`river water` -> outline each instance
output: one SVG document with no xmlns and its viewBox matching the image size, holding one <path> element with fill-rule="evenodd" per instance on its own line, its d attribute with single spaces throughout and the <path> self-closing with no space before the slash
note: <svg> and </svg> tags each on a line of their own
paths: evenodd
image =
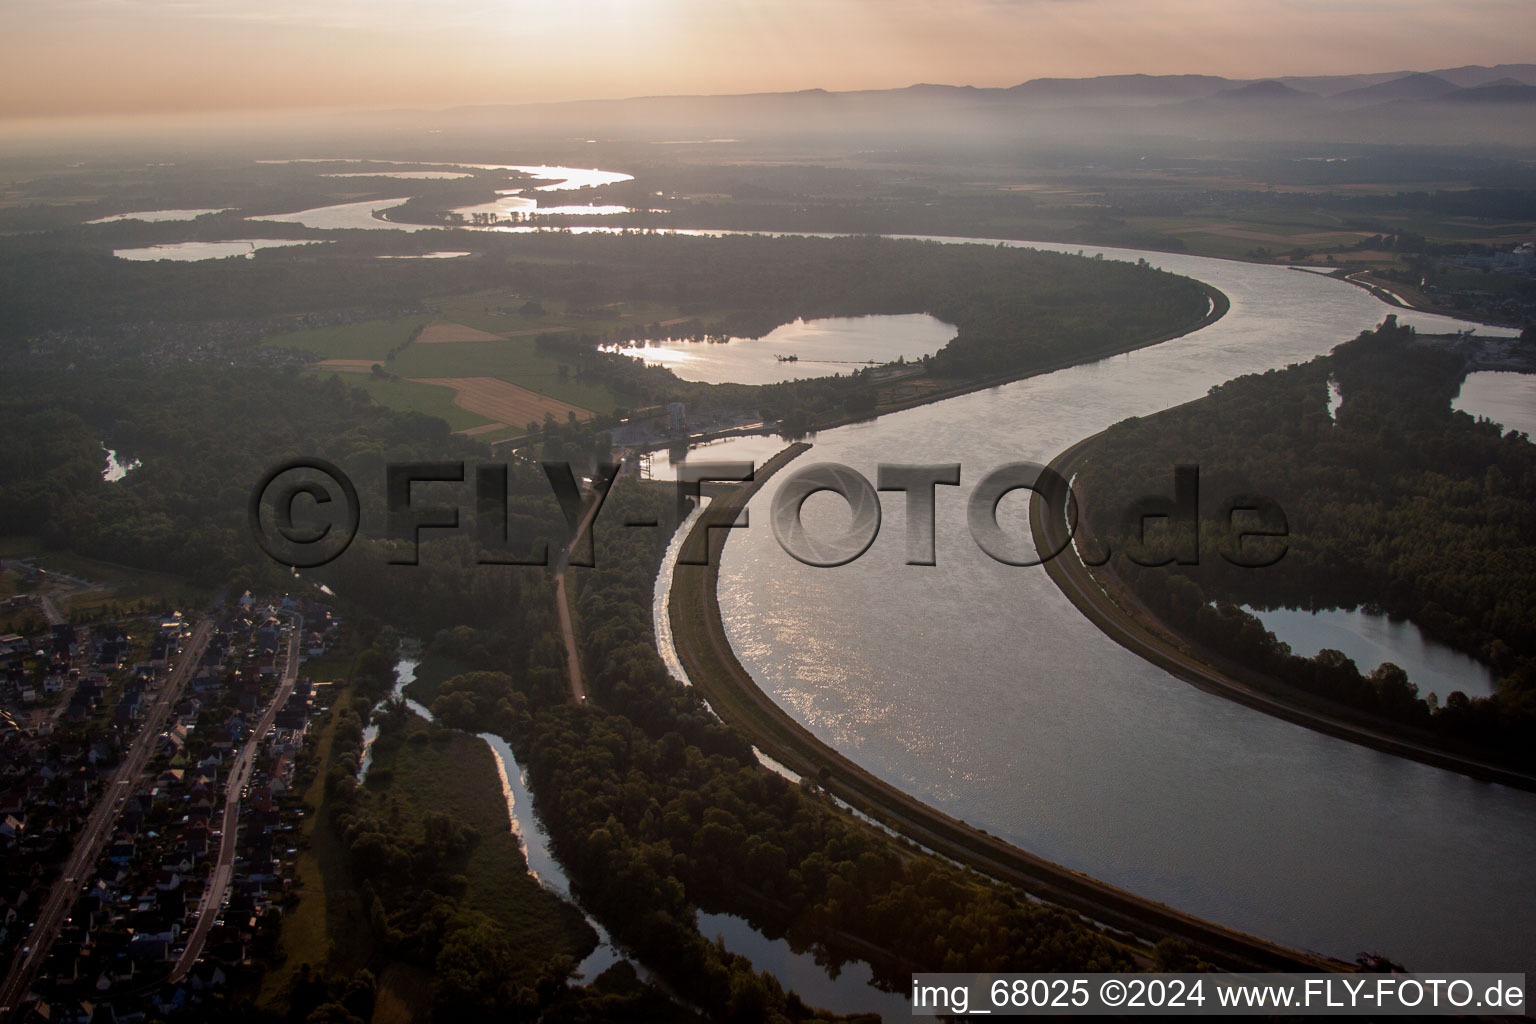
<svg viewBox="0 0 1536 1024">
<path fill-rule="evenodd" d="M 773 478 L 751 502 L 752 529 L 733 531 L 723 557 L 719 596 L 728 634 L 740 660 L 767 692 L 814 733 L 892 783 L 1021 847 L 1174 907 L 1284 943 L 1343 957 L 1378 949 L 1420 970 L 1536 970 L 1536 879 L 1526 853 L 1536 842 L 1536 795 L 1469 779 L 1322 735 L 1198 691 L 1121 648 L 1080 615 L 1039 568 L 1006 567 L 981 553 L 969 536 L 964 510 L 969 487 L 993 467 L 1020 459 L 1042 461 L 1119 420 L 1192 400 L 1234 376 L 1311 359 L 1376 324 L 1390 311 L 1427 333 L 1466 329 L 1451 318 L 1393 309 L 1346 283 L 1276 267 L 1158 253 L 1088 247 L 1112 259 L 1138 259 L 1212 283 L 1233 300 L 1228 316 L 1195 334 L 1154 347 L 818 434 L 801 463 L 840 461 L 874 479 L 879 463 L 961 462 L 962 485 L 937 489 L 938 566 L 904 565 L 904 503 L 887 499 L 880 536 L 862 559 L 835 569 L 807 567 L 782 552 L 768 526 L 767 509 L 787 473 Z M 807 532 L 840 530 L 848 515 L 824 494 L 805 506 Z M 1026 537 L 1024 502 L 1006 498 L 999 512 Z M 729 441 L 707 450 L 711 459 L 734 458 Z"/>
</svg>

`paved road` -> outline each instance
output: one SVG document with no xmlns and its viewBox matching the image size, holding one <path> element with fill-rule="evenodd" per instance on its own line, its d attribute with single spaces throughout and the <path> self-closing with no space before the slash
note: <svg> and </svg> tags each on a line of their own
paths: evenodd
<svg viewBox="0 0 1536 1024">
<path fill-rule="evenodd" d="M 303 616 L 295 616 L 288 643 L 286 663 L 278 690 L 232 766 L 226 785 L 220 852 L 197 910 L 197 922 L 188 939 L 183 953 L 171 971 L 167 980 L 174 983 L 184 978 L 197 961 L 211 929 L 218 917 L 232 878 L 238 841 L 239 817 L 242 793 L 249 780 L 260 742 L 273 725 L 276 715 L 293 691 L 298 676 L 300 639 L 303 633 Z"/>
<path fill-rule="evenodd" d="M 35 730 L 47 723 L 56 722 L 62 715 L 71 700 L 78 685 L 78 679 L 71 679 L 62 689 L 57 699 L 49 706 L 36 709 L 31 715 L 30 726 Z M 40 607 L 50 626 L 61 624 L 66 621 L 54 602 L 51 595 L 42 595 L 39 600 Z"/>
<path fill-rule="evenodd" d="M 95 864 L 112 833 L 118 816 L 149 761 L 170 712 L 200 660 L 213 626 L 207 619 L 195 628 L 156 700 L 148 712 L 125 758 L 106 784 L 55 884 L 39 913 L 26 946 L 18 954 L 0 990 L 0 1017 L 10 1017 L 26 994 L 73 905 L 83 883 L 94 875 Z"/>
<path fill-rule="evenodd" d="M 54 603 L 51 595 L 44 595 L 39 599 L 44 614 L 50 626 L 63 624 L 66 620 Z"/>
</svg>

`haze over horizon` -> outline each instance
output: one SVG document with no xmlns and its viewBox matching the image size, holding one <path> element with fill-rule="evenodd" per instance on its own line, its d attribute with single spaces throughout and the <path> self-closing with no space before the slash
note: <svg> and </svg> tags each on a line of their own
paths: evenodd
<svg viewBox="0 0 1536 1024">
<path fill-rule="evenodd" d="M 920 82 L 997 87 L 1041 77 L 1087 77 L 1116 74 L 1208 74 L 1247 79 L 1292 75 L 1353 74 L 1531 61 L 1536 8 L 1525 0 L 1168 0 L 1153 6 L 1131 0 L 961 0 L 942 6 L 905 0 L 568 0 L 560 5 L 448 0 L 425 7 L 396 0 L 267 0 L 56 0 L 0 6 L 0 29 L 13 46 L 0 76 L 0 118 L 368 107 L 422 107 L 618 98 L 652 95 L 898 88 Z"/>
</svg>

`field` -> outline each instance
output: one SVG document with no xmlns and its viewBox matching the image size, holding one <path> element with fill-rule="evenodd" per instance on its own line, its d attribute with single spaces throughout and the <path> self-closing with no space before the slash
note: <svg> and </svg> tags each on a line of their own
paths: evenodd
<svg viewBox="0 0 1536 1024">
<path fill-rule="evenodd" d="M 349 386 L 362 388 L 379 404 L 398 411 L 415 411 L 444 420 L 452 430 L 465 430 L 485 425 L 491 421 L 454 404 L 454 393 L 446 387 L 378 377 L 370 375 L 350 375 L 343 378 Z"/>
<path fill-rule="evenodd" d="M 423 329 L 416 342 L 420 344 L 436 344 L 503 340 L 501 336 L 461 324 L 451 323 L 435 323 Z"/>
<path fill-rule="evenodd" d="M 351 359 L 382 362 L 391 350 L 405 343 L 420 328 L 432 319 L 426 315 L 409 315 L 395 318 L 369 321 L 339 327 L 314 329 L 279 335 L 267 339 L 267 344 L 278 344 L 311 352 L 323 359 Z"/>
<path fill-rule="evenodd" d="M 685 322 L 673 305 L 653 302 L 632 302 L 587 312 L 524 312 L 531 298 L 509 289 L 436 299 L 437 313 L 385 318 L 333 328 L 322 328 L 270 336 L 263 343 L 306 350 L 317 356 L 317 372 L 344 374 L 347 384 L 365 389 L 381 406 L 439 417 L 455 431 L 475 431 L 490 440 L 520 434 L 530 421 L 542 421 L 545 410 L 563 421 L 571 410 L 583 419 L 635 404 L 635 398 L 577 378 L 571 368 L 539 350 L 534 339 L 541 333 L 585 332 L 601 336 L 622 325 Z M 491 378 L 517 387 L 516 393 L 468 383 L 471 378 Z M 376 363 L 396 380 L 371 375 Z"/>
<path fill-rule="evenodd" d="M 494 377 L 472 377 L 468 378 L 437 378 L 413 379 L 413 383 L 447 387 L 454 391 L 453 404 L 482 417 L 497 425 L 522 427 L 530 423 L 542 423 L 546 415 L 553 415 L 556 420 L 564 422 L 571 414 L 581 421 L 595 415 L 589 410 L 554 399 Z"/>
</svg>

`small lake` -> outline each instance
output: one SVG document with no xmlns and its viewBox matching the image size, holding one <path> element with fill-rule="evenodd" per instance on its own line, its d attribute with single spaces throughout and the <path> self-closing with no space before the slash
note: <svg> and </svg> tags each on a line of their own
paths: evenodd
<svg viewBox="0 0 1536 1024">
<path fill-rule="evenodd" d="M 120 480 L 133 470 L 141 466 L 141 460 L 135 460 L 125 463 L 119 461 L 116 451 L 103 446 L 106 456 L 106 465 L 102 475 L 103 480 L 107 482 L 115 482 Z"/>
<path fill-rule="evenodd" d="M 321 177 L 339 179 L 374 178 L 386 178 L 404 180 L 449 180 L 475 177 L 472 173 L 460 171 L 441 171 L 429 170 L 397 171 L 376 171 L 333 173 L 322 174 Z"/>
<path fill-rule="evenodd" d="M 642 359 L 647 365 L 667 366 L 682 380 L 709 383 L 764 384 L 849 373 L 901 359 L 913 362 L 938 350 L 956 336 L 957 328 L 925 313 L 794 320 L 757 339 L 734 338 L 718 341 L 665 340 L 604 347 L 608 351 Z"/>
<path fill-rule="evenodd" d="M 170 260 L 175 261 L 196 261 L 237 257 L 251 258 L 257 250 L 266 248 L 326 244 L 323 240 L 311 239 L 237 239 L 220 241 L 192 241 L 160 244 L 147 247 L 114 250 L 112 255 L 122 259 L 134 261 Z"/>
<path fill-rule="evenodd" d="M 160 222 L 189 221 L 204 215 L 225 212 L 229 208 L 206 208 L 204 209 L 182 209 L 128 212 L 99 218 L 84 222 L 92 225 L 134 220 L 144 222 Z"/>
<path fill-rule="evenodd" d="M 1410 621 L 1394 621 L 1385 615 L 1358 609 L 1333 609 L 1314 612 L 1291 608 L 1263 611 L 1244 606 L 1296 654 L 1308 658 L 1325 649 L 1340 650 L 1354 661 L 1362 675 L 1368 675 L 1383 662 L 1392 662 L 1405 670 L 1423 698 L 1433 691 L 1441 701 L 1458 689 L 1471 698 L 1492 695 L 1497 684 L 1491 669 L 1479 661 L 1422 635 L 1418 627 Z"/>
<path fill-rule="evenodd" d="M 613 184 L 633 180 L 633 176 L 622 172 L 549 165 L 513 165 L 456 163 L 451 165 L 479 170 L 502 170 L 523 173 L 548 182 L 531 190 L 543 192 L 567 191 Z"/>
<path fill-rule="evenodd" d="M 389 260 L 430 259 L 447 259 L 463 257 L 471 255 L 470 251 L 434 251 L 425 253 L 404 255 L 382 255 L 375 258 Z"/>
<path fill-rule="evenodd" d="M 1506 431 L 1515 430 L 1526 434 L 1528 440 L 1536 437 L 1536 374 L 1501 371 L 1478 371 L 1467 375 L 1457 396 L 1452 403 L 1452 409 L 1466 412 L 1476 417 L 1489 419 L 1503 426 Z"/>
<path fill-rule="evenodd" d="M 299 224 L 311 228 L 332 230 L 347 229 L 419 231 L 431 229 L 431 225 L 397 223 L 381 219 L 374 215 L 406 203 L 409 197 L 400 197 L 338 204 L 284 214 L 259 215 L 245 218 L 250 221 Z"/>
<path fill-rule="evenodd" d="M 796 953 L 785 939 L 770 939 L 744 919 L 733 915 L 701 912 L 698 916 L 698 930 L 708 939 L 721 938 L 729 951 L 749 958 L 757 969 L 771 971 L 787 989 L 795 990 L 807 1004 L 840 1014 L 879 1013 L 885 1021 L 895 1021 L 912 1016 L 912 1006 L 904 995 L 884 991 L 873 986 L 871 968 L 861 960 L 845 963 L 834 979 L 810 952 Z"/>
</svg>

